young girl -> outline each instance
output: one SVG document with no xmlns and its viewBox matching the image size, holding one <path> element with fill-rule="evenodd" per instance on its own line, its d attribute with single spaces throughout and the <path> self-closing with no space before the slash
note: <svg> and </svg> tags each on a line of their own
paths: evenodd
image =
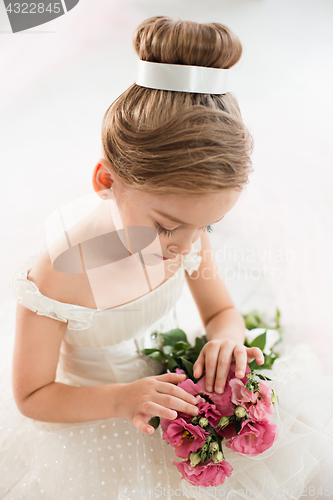
<svg viewBox="0 0 333 500">
<path fill-rule="evenodd" d="M 212 225 L 222 219 L 237 202 L 251 171 L 252 139 L 243 123 L 236 99 L 228 92 L 213 93 L 201 88 L 198 77 L 191 81 L 195 88 L 183 89 L 185 80 L 174 78 L 175 89 L 157 72 L 162 83 L 149 86 L 147 79 L 132 85 L 107 109 L 102 126 L 103 156 L 93 170 L 93 186 L 98 205 L 72 226 L 66 226 L 56 245 L 45 245 L 13 274 L 11 284 L 17 301 L 15 342 L 12 373 L 3 369 L 0 432 L 1 466 L 0 499 L 67 500 L 143 498 L 299 498 L 303 496 L 319 497 L 333 495 L 330 479 L 333 462 L 332 423 L 327 420 L 327 404 L 323 404 L 324 396 L 332 404 L 332 380 L 327 380 L 301 347 L 297 346 L 277 360 L 269 373 L 280 401 L 272 422 L 278 426 L 278 439 L 268 451 L 253 458 L 237 455 L 224 447 L 226 459 L 233 466 L 233 473 L 220 488 L 195 488 L 182 479 L 173 462 L 176 458 L 172 447 L 162 439 L 161 426 L 156 431 L 147 423 L 153 415 L 174 420 L 178 411 L 196 415 L 196 401 L 177 385 L 185 376 L 173 373 L 161 375 L 162 365 L 141 353 L 142 348 L 160 345 L 161 339 L 157 334 L 178 327 L 174 308 L 186 279 L 202 318 L 208 340 L 195 365 L 195 377 L 205 374 L 207 391 L 222 392 L 231 361 L 236 361 L 236 376 L 242 380 L 247 363 L 255 359 L 260 365 L 263 361 L 261 349 L 244 347 L 245 325 L 217 271 L 208 235 Z M 218 23 L 201 24 L 157 15 L 142 22 L 133 35 L 134 46 L 140 60 L 166 64 L 228 69 L 237 63 L 242 53 L 241 43 L 228 27 Z M 155 265 L 141 265 L 150 255 L 141 244 L 144 233 L 134 231 L 149 229 L 157 234 L 160 254 L 154 250 Z M 316 412 L 316 393 L 325 410 Z M 157 269 L 163 269 L 163 276 L 157 276 Z"/>
</svg>

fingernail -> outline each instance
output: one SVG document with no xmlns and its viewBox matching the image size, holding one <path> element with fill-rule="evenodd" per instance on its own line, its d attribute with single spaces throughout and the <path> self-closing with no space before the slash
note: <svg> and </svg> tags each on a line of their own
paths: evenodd
<svg viewBox="0 0 333 500">
<path fill-rule="evenodd" d="M 221 393 L 222 393 L 223 390 L 222 387 L 217 387 L 216 390 L 216 392 Z"/>
<path fill-rule="evenodd" d="M 237 374 L 237 375 L 242 376 L 243 374 L 243 372 L 242 371 L 238 371 Z"/>
<path fill-rule="evenodd" d="M 212 386 L 208 386 L 207 390 L 210 392 L 212 392 L 212 388 L 213 390 Z"/>
</svg>

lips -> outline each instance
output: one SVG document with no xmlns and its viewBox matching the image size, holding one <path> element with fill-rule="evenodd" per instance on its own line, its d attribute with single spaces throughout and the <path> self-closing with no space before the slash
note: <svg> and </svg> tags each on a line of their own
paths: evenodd
<svg viewBox="0 0 333 500">
<path fill-rule="evenodd" d="M 156 254 L 155 255 L 160 258 L 161 258 L 162 256 L 163 260 L 168 260 L 170 259 L 163 256 Z"/>
</svg>

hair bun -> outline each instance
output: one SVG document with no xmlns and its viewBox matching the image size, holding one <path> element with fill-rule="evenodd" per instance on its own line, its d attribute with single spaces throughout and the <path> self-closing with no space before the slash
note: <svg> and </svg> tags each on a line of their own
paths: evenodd
<svg viewBox="0 0 333 500">
<path fill-rule="evenodd" d="M 153 62 L 202 66 L 227 69 L 236 64 L 242 55 L 242 46 L 238 37 L 226 26 L 217 22 L 211 23 L 200 23 L 192 21 L 184 21 L 177 17 L 159 16 L 153 16 L 143 21 L 134 31 L 132 40 L 134 48 L 140 59 Z"/>
</svg>

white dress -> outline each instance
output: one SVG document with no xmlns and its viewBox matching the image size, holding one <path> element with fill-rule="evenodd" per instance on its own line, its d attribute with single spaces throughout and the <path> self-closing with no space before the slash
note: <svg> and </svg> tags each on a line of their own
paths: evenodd
<svg viewBox="0 0 333 500">
<path fill-rule="evenodd" d="M 216 499 L 264 499 L 333 498 L 332 476 L 333 470 L 333 380 L 322 373 L 319 361 L 306 344 L 282 346 L 281 357 L 274 362 L 273 369 L 262 371 L 274 380 L 273 386 L 280 400 L 272 420 L 278 427 L 278 438 L 273 447 L 262 454 L 254 457 L 241 456 L 224 446 L 225 459 L 233 466 L 233 474 L 219 488 L 197 488 L 183 479 L 172 461 L 179 461 L 172 448 L 162 437 L 161 426 L 150 436 L 136 429 L 134 425 L 120 418 L 113 418 L 76 423 L 51 423 L 34 420 L 22 415 L 17 408 L 13 396 L 11 382 L 11 363 L 15 325 L 15 307 L 7 307 L 0 312 L 0 320 L 6 328 L 8 341 L 1 344 L 0 429 L 0 500 L 89 500 L 140 498 L 149 499 L 161 498 L 170 500 L 175 498 Z M 61 349 L 57 372 L 56 381 L 76 386 L 93 386 L 102 384 L 131 382 L 140 378 L 161 373 L 161 364 L 140 353 L 141 349 L 158 345 L 160 337 L 154 332 L 164 332 L 178 326 L 175 305 L 180 296 L 185 279 L 185 268 L 190 274 L 200 266 L 201 258 L 197 253 L 201 248 L 200 237 L 192 246 L 191 254 L 182 257 L 181 265 L 173 276 L 149 293 L 127 304 L 104 310 L 93 309 L 57 301 L 42 295 L 35 284 L 27 279 L 27 274 L 46 246 L 15 271 L 10 282 L 15 297 L 24 306 L 42 315 L 68 323 Z"/>
</svg>

